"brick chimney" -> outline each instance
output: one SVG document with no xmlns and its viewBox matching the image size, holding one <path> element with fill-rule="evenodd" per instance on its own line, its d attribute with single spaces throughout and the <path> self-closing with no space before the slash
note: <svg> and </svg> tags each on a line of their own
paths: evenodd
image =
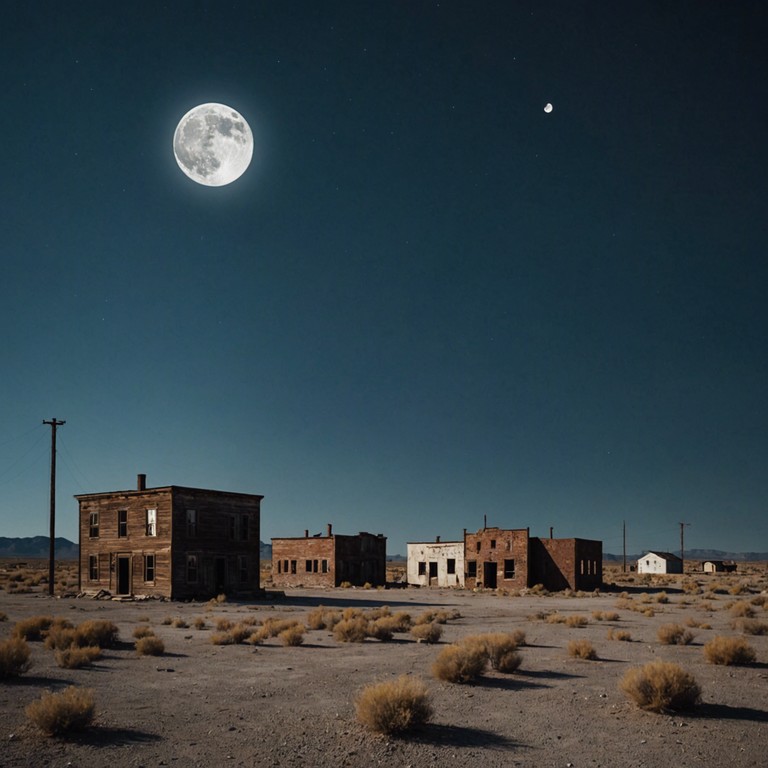
<svg viewBox="0 0 768 768">
<path fill-rule="evenodd" d="M 308 538 L 309 536 L 309 530 L 307 529 L 305 529 L 304 534 L 305 538 Z"/>
<path fill-rule="evenodd" d="M 146 474 L 137 474 L 137 490 L 142 491 L 146 490 Z"/>
<path fill-rule="evenodd" d="M 332 524 L 328 523 L 327 526 L 327 536 L 330 537 L 332 536 Z"/>
</svg>

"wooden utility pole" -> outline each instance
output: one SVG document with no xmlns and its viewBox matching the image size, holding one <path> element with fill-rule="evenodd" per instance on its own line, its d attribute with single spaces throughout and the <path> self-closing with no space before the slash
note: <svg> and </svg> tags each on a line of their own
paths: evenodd
<svg viewBox="0 0 768 768">
<path fill-rule="evenodd" d="M 626 573 L 626 521 L 623 521 L 623 572 Z"/>
<path fill-rule="evenodd" d="M 680 521 L 680 545 L 681 553 L 682 569 L 683 575 L 685 572 L 684 547 L 684 527 L 691 524 Z"/>
<path fill-rule="evenodd" d="M 56 428 L 67 423 L 54 418 L 49 421 L 44 420 L 42 424 L 51 426 L 52 430 L 51 461 L 50 498 L 50 520 L 49 543 L 49 567 L 48 590 L 49 595 L 53 597 L 54 591 L 55 537 L 55 500 L 56 478 Z"/>
</svg>

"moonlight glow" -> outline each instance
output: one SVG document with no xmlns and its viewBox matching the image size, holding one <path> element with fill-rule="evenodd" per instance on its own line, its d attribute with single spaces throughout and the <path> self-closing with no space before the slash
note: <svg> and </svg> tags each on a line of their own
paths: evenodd
<svg viewBox="0 0 768 768">
<path fill-rule="evenodd" d="M 209 186 L 221 186 L 233 182 L 243 174 L 250 164 L 253 152 L 253 136 L 247 121 L 237 112 L 224 104 L 209 103 L 198 106 L 186 113 L 177 126 L 173 141 L 174 155 L 179 166 L 186 175 L 198 183 Z"/>
</svg>

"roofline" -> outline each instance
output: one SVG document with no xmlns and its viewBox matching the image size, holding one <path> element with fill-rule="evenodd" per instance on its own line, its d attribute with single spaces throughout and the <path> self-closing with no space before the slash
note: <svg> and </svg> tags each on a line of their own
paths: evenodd
<svg viewBox="0 0 768 768">
<path fill-rule="evenodd" d="M 442 540 L 438 542 L 434 541 L 424 541 L 406 542 L 406 545 L 416 544 L 431 545 L 438 545 L 436 546 L 451 544 L 464 544 L 463 538 L 459 540 L 444 541 Z"/>
<path fill-rule="evenodd" d="M 239 492 L 215 490 L 174 485 L 167 486 L 148 488 L 141 490 L 136 489 L 102 492 L 74 495 L 76 500 L 115 496 L 139 496 L 159 492 L 172 492 L 177 491 L 199 493 L 209 493 L 263 500 L 264 496 L 259 494 L 251 494 Z"/>
</svg>

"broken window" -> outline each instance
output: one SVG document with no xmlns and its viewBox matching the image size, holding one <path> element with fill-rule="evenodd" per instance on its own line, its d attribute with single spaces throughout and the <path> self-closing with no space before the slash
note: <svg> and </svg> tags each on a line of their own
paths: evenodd
<svg viewBox="0 0 768 768">
<path fill-rule="evenodd" d="M 89 538 L 99 538 L 99 512 L 91 512 L 89 516 Z"/>
<path fill-rule="evenodd" d="M 318 572 L 318 560 L 314 559 L 316 560 L 313 560 L 313 572 L 316 573 Z"/>
<path fill-rule="evenodd" d="M 89 579 L 92 581 L 96 581 L 99 579 L 98 568 L 98 555 L 89 555 Z"/>
<path fill-rule="evenodd" d="M 496 541 L 495 539 L 491 539 L 490 543 L 490 547 L 491 549 L 495 549 L 496 547 Z"/>
<path fill-rule="evenodd" d="M 447 574 L 456 574 L 456 560 L 450 557 L 447 561 Z"/>
<path fill-rule="evenodd" d="M 127 510 L 118 510 L 118 537 L 127 537 Z"/>
<path fill-rule="evenodd" d="M 156 536 L 157 534 L 156 521 L 157 509 L 146 509 L 146 536 Z"/>
<path fill-rule="evenodd" d="M 426 575 L 426 562 L 421 560 L 418 564 L 418 575 L 423 576 L 421 575 Z"/>
<path fill-rule="evenodd" d="M 297 561 L 295 560 L 291 560 L 291 574 L 296 574 L 297 572 Z"/>
<path fill-rule="evenodd" d="M 277 563 L 278 574 L 281 574 L 282 572 L 282 561 L 278 560 Z"/>
<path fill-rule="evenodd" d="M 186 569 L 187 573 L 187 582 L 192 583 L 196 583 L 198 580 L 198 556 L 195 554 L 189 554 L 187 557 L 187 565 Z"/>
<path fill-rule="evenodd" d="M 481 541 L 478 540 L 476 543 L 476 551 L 479 553 L 481 550 Z"/>
<path fill-rule="evenodd" d="M 477 563 L 474 559 L 467 562 L 467 577 L 472 578 L 476 578 L 477 574 Z"/>
<path fill-rule="evenodd" d="M 515 579 L 515 559 L 504 559 L 504 579 Z"/>
<path fill-rule="evenodd" d="M 196 510 L 192 509 L 186 509 L 186 523 L 187 537 L 191 538 L 195 538 L 197 534 L 197 514 Z"/>
<path fill-rule="evenodd" d="M 322 562 L 322 573 L 327 573 L 328 571 L 328 563 L 327 559 L 323 559 Z"/>
<path fill-rule="evenodd" d="M 306 561 L 306 567 L 305 569 L 307 573 L 311 573 L 312 571 L 312 560 L 308 559 Z"/>
<path fill-rule="evenodd" d="M 155 578 L 155 554 L 148 554 L 144 556 L 144 582 L 154 582 Z"/>
</svg>

